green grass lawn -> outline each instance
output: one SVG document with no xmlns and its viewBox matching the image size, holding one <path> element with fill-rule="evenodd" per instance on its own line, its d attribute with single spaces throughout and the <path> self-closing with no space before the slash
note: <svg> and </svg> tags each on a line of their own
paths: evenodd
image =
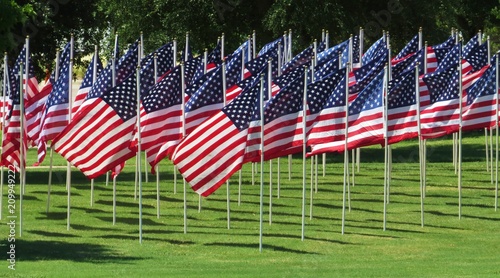
<svg viewBox="0 0 500 278">
<path fill-rule="evenodd" d="M 46 213 L 48 168 L 31 168 L 27 170 L 26 193 L 23 198 L 23 218 L 22 237 L 16 236 L 16 271 L 8 270 L 8 228 L 5 224 L 0 227 L 2 258 L 0 277 L 500 277 L 500 212 L 494 210 L 495 196 L 494 185 L 490 181 L 490 173 L 486 171 L 484 137 L 478 132 L 464 137 L 462 219 L 458 218 L 458 200 L 457 179 L 452 162 L 451 138 L 428 141 L 427 188 L 425 202 L 425 226 L 421 227 L 418 152 L 417 140 L 393 145 L 393 163 L 390 202 L 387 208 L 387 229 L 383 231 L 383 149 L 377 146 L 362 149 L 360 173 L 356 173 L 355 186 L 350 188 L 350 210 L 346 211 L 345 234 L 341 234 L 343 167 L 343 155 L 328 154 L 326 174 L 323 178 L 320 162 L 317 193 L 313 194 L 313 216 L 310 220 L 310 178 L 308 169 L 307 184 L 307 214 L 305 230 L 305 240 L 301 242 L 302 188 L 302 161 L 300 155 L 293 158 L 292 178 L 288 180 L 287 159 L 281 158 L 281 195 L 277 198 L 277 161 L 273 161 L 273 175 L 272 224 L 269 223 L 269 164 L 265 163 L 263 252 L 259 253 L 259 175 L 255 176 L 256 184 L 252 186 L 250 165 L 244 165 L 241 205 L 238 205 L 238 174 L 230 180 L 231 228 L 227 227 L 226 185 L 202 202 L 202 211 L 198 213 L 198 195 L 188 188 L 188 232 L 183 233 L 183 185 L 179 174 L 176 194 L 174 190 L 172 163 L 165 161 L 161 163 L 161 217 L 157 218 L 155 176 L 149 175 L 149 182 L 143 184 L 143 244 L 138 243 L 138 201 L 134 199 L 134 161 L 130 161 L 117 181 L 117 223 L 112 225 L 112 183 L 106 186 L 104 176 L 95 181 L 94 205 L 90 204 L 90 182 L 77 170 L 73 168 L 71 192 L 71 229 L 67 232 L 67 193 L 65 189 L 65 168 L 54 169 L 50 211 Z M 3 185 L 3 223 L 8 223 L 6 201 L 7 186 Z M 65 161 L 55 153 L 54 165 L 65 166 Z M 30 164 L 35 158 L 34 150 L 29 151 Z"/>
</svg>

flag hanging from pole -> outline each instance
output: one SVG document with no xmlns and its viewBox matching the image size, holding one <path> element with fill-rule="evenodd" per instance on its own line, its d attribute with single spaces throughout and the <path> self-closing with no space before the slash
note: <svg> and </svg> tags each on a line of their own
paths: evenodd
<svg viewBox="0 0 500 278">
<path fill-rule="evenodd" d="M 220 187 L 230 176 L 241 168 L 245 160 L 247 142 L 247 138 L 250 122 L 259 116 L 259 108 L 260 86 L 258 84 L 244 91 L 230 103 L 213 116 L 206 120 L 186 137 L 181 142 L 177 147 L 173 155 L 173 162 L 194 191 L 203 196 L 208 196 Z"/>
<path fill-rule="evenodd" d="M 95 178 L 113 169 L 130 158 L 135 157 L 135 152 L 129 148 L 130 143 L 133 138 L 133 132 L 136 126 L 136 93 L 137 87 L 136 74 L 132 74 L 120 84 L 100 95 L 89 100 L 81 112 L 76 115 L 71 122 L 53 141 L 54 150 L 76 167 L 86 176 L 91 179 Z"/>
</svg>

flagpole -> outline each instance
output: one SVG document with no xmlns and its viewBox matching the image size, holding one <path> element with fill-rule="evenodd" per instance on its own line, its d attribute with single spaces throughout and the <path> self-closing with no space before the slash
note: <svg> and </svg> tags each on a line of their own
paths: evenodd
<svg viewBox="0 0 500 278">
<path fill-rule="evenodd" d="M 423 171 L 423 158 L 424 160 L 423 153 L 421 135 L 421 130 L 420 107 L 420 99 L 419 76 L 419 62 L 415 67 L 415 91 L 416 95 L 417 115 L 418 134 L 419 152 L 419 166 L 420 178 L 419 176 L 420 184 L 420 191 L 421 213 L 421 227 L 424 227 L 424 198 L 423 175 L 422 177 Z"/>
<path fill-rule="evenodd" d="M 141 129 L 140 110 L 140 66 L 138 66 L 136 70 L 136 102 L 137 108 L 136 114 L 137 136 L 137 171 L 139 174 L 137 175 L 138 179 L 139 195 L 139 243 L 142 244 L 143 235 L 142 224 L 142 184 L 141 165 L 141 132 L 140 127 Z"/>
<path fill-rule="evenodd" d="M 390 145 L 386 145 L 387 151 L 387 190 L 386 201 L 389 205 L 390 199 L 390 187 L 392 168 L 392 154 L 391 147 Z M 391 50 L 390 39 L 389 30 L 386 35 L 387 39 L 388 58 L 387 59 L 387 74 L 386 76 L 387 80 L 385 85 L 387 86 L 389 81 L 392 80 L 392 70 L 390 58 L 391 56 Z"/>
<path fill-rule="evenodd" d="M 269 223 L 271 226 L 272 222 L 272 160 L 269 160 Z M 271 59 L 269 59 L 268 62 L 268 74 L 267 79 L 268 77 L 267 83 L 268 101 L 270 101 L 272 97 L 271 87 L 272 79 L 272 66 Z M 263 137 L 264 141 L 265 137 Z"/>
<path fill-rule="evenodd" d="M 498 118 L 499 112 L 499 98 L 498 94 L 499 90 L 499 83 L 498 85 L 499 75 L 498 71 L 499 63 L 499 54 L 497 51 L 495 62 L 495 72 L 496 76 L 495 81 L 495 90 L 496 110 L 495 119 L 496 127 L 495 125 L 496 131 L 496 163 L 495 167 L 496 171 L 495 186 L 495 211 L 499 210 L 498 209 L 498 172 L 499 144 L 499 116 Z"/>
<path fill-rule="evenodd" d="M 422 162 L 423 168 L 423 197 L 425 200 L 426 192 L 426 153 L 427 155 L 426 148 L 426 139 L 420 139 L 418 140 L 422 140 L 422 152 L 423 158 Z M 425 41 L 424 48 L 424 74 L 426 74 L 428 70 L 427 68 L 428 66 L 427 59 L 428 45 L 427 41 Z"/>
<path fill-rule="evenodd" d="M 256 32 L 257 31 L 253 30 L 252 37 L 252 57 L 253 59 L 256 58 Z"/>
<path fill-rule="evenodd" d="M 359 64 L 361 67 L 362 63 L 362 59 L 364 46 L 364 29 L 360 27 L 359 36 L 359 45 L 360 49 L 359 54 Z M 360 170 L 360 164 L 361 148 L 357 148 L 356 151 L 356 161 L 357 171 L 359 174 Z"/>
<path fill-rule="evenodd" d="M 241 204 L 241 197 L 242 177 L 242 169 L 241 167 L 238 171 L 238 206 L 242 205 Z M 243 51 L 241 63 L 241 71 L 240 80 L 242 80 L 244 79 L 245 59 L 244 51 Z M 250 46 L 252 42 L 252 37 L 249 35 L 247 39 L 249 47 L 247 53 L 247 58 L 249 62 L 252 58 L 251 57 L 253 54 L 251 52 Z M 255 34 L 255 29 L 254 31 L 254 36 Z"/>
<path fill-rule="evenodd" d="M 264 124 L 263 101 L 263 86 L 264 80 L 263 82 L 263 77 L 261 74 L 260 81 L 259 107 L 261 124 L 260 134 L 261 144 L 260 148 L 261 152 L 260 157 L 260 186 L 259 219 L 259 252 L 262 252 L 263 246 L 262 242 L 263 240 L 263 197 L 264 177 L 263 179 L 264 173 Z"/>
<path fill-rule="evenodd" d="M 346 70 L 345 81 L 345 110 L 346 108 L 345 115 L 345 128 L 344 135 L 345 133 L 344 148 L 344 175 L 343 179 L 342 210 L 342 215 L 341 234 L 344 235 L 345 231 L 345 220 L 346 208 L 345 210 L 346 204 L 346 187 L 348 176 L 348 139 L 349 117 L 349 105 L 348 90 L 349 74 L 349 70 Z M 349 69 L 349 61 L 346 69 Z"/>
<path fill-rule="evenodd" d="M 143 33 L 141 30 L 140 35 L 140 55 L 138 61 L 138 65 L 142 64 L 141 63 L 141 61 L 144 57 L 144 42 Z M 147 152 L 148 151 L 144 150 L 144 158 L 145 156 L 144 162 L 145 180 L 146 183 L 150 182 L 149 181 L 147 166 Z M 139 172 L 137 173 L 141 174 L 143 173 Z M 141 114 L 138 114 L 138 118 L 140 115 Z M 175 63 L 174 66 L 172 67 L 175 67 Z M 156 80 L 155 81 L 156 83 Z"/>
<path fill-rule="evenodd" d="M 223 106 L 227 105 L 226 104 L 226 62 L 224 58 L 223 57 L 222 68 L 222 88 L 223 102 Z M 226 183 L 226 189 L 227 197 L 226 195 L 227 201 L 227 229 L 230 229 L 230 187 L 229 178 Z"/>
<path fill-rule="evenodd" d="M 185 50 L 184 61 L 188 61 L 189 57 L 188 53 L 189 49 L 189 32 L 186 32 L 186 37 Z"/>
<path fill-rule="evenodd" d="M 225 54 L 224 50 L 226 49 L 224 48 L 225 42 L 225 37 L 224 33 L 222 33 L 221 38 L 221 57 L 224 61 L 225 59 L 224 60 L 225 55 L 223 54 Z"/>
<path fill-rule="evenodd" d="M 460 54 L 458 70 L 459 80 L 459 89 L 458 94 L 459 98 L 459 120 L 458 143 L 458 191 L 459 198 L 458 202 L 459 206 L 459 210 L 458 214 L 460 220 L 461 219 L 462 213 L 462 157 L 462 110 L 463 106 L 462 101 L 462 63 L 461 65 L 462 58 Z"/>
<path fill-rule="evenodd" d="M 159 167 L 159 163 L 155 165 L 156 180 L 157 198 L 157 217 L 159 220 L 160 216 L 160 180 Z M 158 81 L 158 63 L 157 65 L 158 56 L 156 52 L 154 54 L 154 83 L 156 84 Z M 188 44 L 189 33 L 186 33 L 186 44 Z M 186 53 L 187 51 L 187 45 L 186 47 Z M 147 174 L 147 169 L 146 172 Z"/>
<path fill-rule="evenodd" d="M 383 101 L 384 109 L 384 167 L 384 188 L 383 192 L 384 196 L 383 207 L 383 231 L 386 231 L 387 219 L 388 190 L 389 168 L 388 164 L 389 160 L 389 149 L 387 132 L 387 122 L 388 124 L 387 115 L 387 103 L 388 97 L 387 84 L 389 77 L 390 73 L 388 69 L 389 66 L 387 62 L 384 69 L 383 91 L 384 103 Z"/>
<path fill-rule="evenodd" d="M 351 199 L 350 184 L 349 163 L 349 154 L 347 146 L 345 150 L 346 154 L 345 153 L 346 159 L 347 157 L 345 167 L 347 167 L 346 172 L 346 176 L 347 182 L 346 187 L 347 185 L 347 203 L 349 213 L 351 210 Z M 346 65 L 349 66 L 349 70 L 352 71 L 352 58 L 353 52 L 352 54 L 353 42 L 353 36 L 351 33 L 349 40 L 348 59 L 349 63 Z M 346 92 L 349 89 L 347 88 Z"/>
<path fill-rule="evenodd" d="M 19 77 L 20 83 L 19 95 L 20 101 L 20 167 L 19 165 L 20 173 L 19 208 L 19 236 L 22 237 L 23 215 L 22 211 L 23 205 L 24 183 L 24 178 L 25 169 L 24 162 L 25 164 L 24 141 L 24 98 L 23 93 L 24 89 L 23 74 L 23 68 L 24 64 L 21 60 L 20 65 Z M 26 43 L 28 40 L 26 38 Z M 27 52 L 27 47 L 25 49 Z"/>
<path fill-rule="evenodd" d="M 310 169 L 311 173 L 310 196 L 310 209 L 309 213 L 310 219 L 311 221 L 313 217 L 313 199 L 314 179 L 315 181 L 314 177 L 315 169 L 317 174 L 317 169 L 313 168 L 318 165 L 315 163 L 315 159 L 317 162 L 317 157 L 318 156 L 314 155 L 312 156 L 311 157 L 311 167 Z M 311 77 L 313 83 L 314 81 L 314 68 L 316 64 L 317 50 L 317 42 L 318 41 L 314 40 L 313 45 L 313 54 L 311 66 Z M 304 124 L 307 128 L 307 112 L 306 110 L 307 104 L 308 103 L 304 102 L 303 106 L 303 126 Z M 308 73 L 306 70 L 305 74 L 306 76 L 304 81 L 305 85 L 304 90 L 304 95 L 307 95 L 307 77 Z M 303 134 L 304 138 L 305 138 L 306 134 Z M 304 96 L 305 99 L 307 99 L 307 96 Z M 306 139 L 303 140 L 306 141 Z M 306 144 L 307 146 L 307 141 Z"/>
<path fill-rule="evenodd" d="M 73 59 L 74 43 L 74 39 L 73 34 L 71 34 L 70 49 L 70 62 L 68 72 L 69 72 L 68 77 L 68 85 L 69 83 L 68 90 L 68 102 L 69 106 L 68 119 L 68 123 L 72 122 L 71 121 L 72 115 L 71 110 L 72 112 L 72 75 Z M 67 180 L 66 178 L 67 184 L 67 230 L 71 229 L 70 228 L 70 208 L 71 186 L 71 165 L 69 161 L 67 163 Z"/>
<path fill-rule="evenodd" d="M 181 63 L 181 99 L 182 121 L 182 138 L 185 138 L 186 134 L 185 121 L 185 90 L 184 69 L 184 65 L 185 64 Z M 184 234 L 187 234 L 187 194 L 186 181 L 184 177 L 183 180 L 183 222 Z M 199 205 L 199 209 L 201 209 L 201 196 L 200 194 Z"/>
<path fill-rule="evenodd" d="M 116 176 L 117 178 L 116 174 L 113 178 L 113 190 L 113 217 L 112 224 L 115 225 L 116 223 Z"/>
<path fill-rule="evenodd" d="M 97 63 L 98 51 L 98 47 L 99 46 L 95 45 L 94 58 L 94 62 L 93 66 L 92 84 L 94 84 L 96 80 L 97 75 L 96 70 L 97 72 Z M 90 206 L 92 207 L 94 202 L 94 198 L 93 200 L 94 194 L 94 179 L 91 179 L 91 195 Z"/>
<path fill-rule="evenodd" d="M 49 213 L 50 201 L 51 188 L 52 180 L 52 176 L 53 156 L 53 149 L 51 144 L 49 157 L 50 157 L 49 165 L 48 182 L 48 189 L 47 206 L 46 211 L 47 215 Z M 59 75 L 59 68 L 60 52 L 58 47 L 56 50 L 56 62 L 55 73 L 54 81 L 55 83 L 58 79 Z"/>
<path fill-rule="evenodd" d="M 493 127 L 490 127 L 490 148 L 491 166 L 491 182 L 493 185 L 494 180 L 493 173 Z M 487 36 L 487 43 L 488 59 L 488 63 L 491 64 L 491 59 L 490 40 L 490 36 Z"/>
<path fill-rule="evenodd" d="M 307 146 L 306 135 L 306 123 L 305 119 L 307 104 L 307 78 L 308 70 L 306 66 L 304 69 L 304 78 L 303 113 L 302 131 L 303 139 L 303 169 L 302 199 L 302 219 L 301 240 L 304 241 L 305 235 L 305 221 L 306 199 L 306 150 Z"/>
</svg>

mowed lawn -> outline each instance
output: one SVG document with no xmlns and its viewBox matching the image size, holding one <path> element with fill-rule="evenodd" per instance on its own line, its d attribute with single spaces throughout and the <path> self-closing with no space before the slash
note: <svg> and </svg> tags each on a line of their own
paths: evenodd
<svg viewBox="0 0 500 278">
<path fill-rule="evenodd" d="M 183 184 L 180 174 L 174 189 L 173 165 L 167 160 L 160 165 L 161 215 L 157 218 L 156 178 L 152 174 L 143 185 L 143 243 L 139 243 L 139 218 L 138 199 L 134 199 L 134 174 L 135 160 L 131 160 L 117 179 L 117 219 L 113 226 L 112 183 L 106 186 L 104 177 L 95 180 L 94 200 L 91 205 L 90 182 L 77 169 L 73 168 L 71 191 L 71 229 L 67 231 L 67 201 L 65 161 L 54 153 L 54 172 L 49 211 L 47 205 L 48 157 L 41 167 L 27 169 L 26 190 L 22 203 L 23 215 L 22 237 L 17 234 L 15 239 L 16 271 L 8 269 L 8 225 L 0 227 L 2 258 L 0 277 L 500 277 L 500 211 L 495 211 L 495 185 L 491 183 L 491 173 L 486 171 L 484 136 L 480 131 L 465 135 L 463 142 L 463 161 L 462 218 L 458 217 L 458 180 L 452 161 L 452 137 L 427 142 L 427 180 L 424 227 L 421 222 L 418 151 L 418 141 L 404 142 L 393 146 L 393 162 L 390 201 L 387 207 L 387 229 L 383 231 L 383 149 L 377 146 L 362 149 L 360 171 L 356 172 L 355 185 L 350 187 L 350 210 L 346 202 L 345 233 L 341 234 L 342 214 L 343 154 L 328 154 L 324 177 L 320 158 L 318 176 L 318 191 L 313 193 L 312 218 L 310 202 L 310 160 L 307 160 L 307 193 L 305 239 L 301 241 L 302 195 L 302 155 L 293 157 L 291 180 L 288 176 L 288 158 L 280 159 L 280 197 L 277 196 L 278 165 L 275 159 L 272 166 L 272 224 L 270 220 L 269 191 L 270 187 L 269 162 L 264 165 L 264 222 L 263 252 L 259 253 L 259 172 L 252 186 L 251 165 L 245 165 L 242 172 L 241 202 L 238 206 L 238 173 L 230 179 L 230 226 L 228 230 L 226 185 L 204 200 L 198 212 L 198 195 L 187 187 L 188 226 L 185 234 L 183 223 Z M 2 223 L 8 223 L 6 178 L 3 190 Z M 29 150 L 29 165 L 36 155 L 34 150 Z M 20 199 L 16 199 L 16 209 L 19 214 Z"/>
</svg>

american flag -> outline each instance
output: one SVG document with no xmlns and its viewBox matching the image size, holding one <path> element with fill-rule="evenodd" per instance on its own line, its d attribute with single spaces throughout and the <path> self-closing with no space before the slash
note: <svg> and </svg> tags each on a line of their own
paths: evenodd
<svg viewBox="0 0 500 278">
<path fill-rule="evenodd" d="M 343 53 L 345 49 L 347 49 L 349 45 L 349 40 L 347 40 L 343 42 L 327 49 L 317 54 L 317 61 L 316 66 L 319 67 L 332 60 L 336 60 L 338 64 L 339 54 L 339 53 Z"/>
<path fill-rule="evenodd" d="M 457 66 L 460 61 L 462 48 L 461 43 L 459 43 L 454 46 L 448 51 L 435 70 L 435 71 L 439 71 L 452 67 L 457 67 Z"/>
<path fill-rule="evenodd" d="M 95 82 L 94 78 L 97 78 L 103 69 L 102 63 L 99 57 L 98 53 L 95 53 L 88 67 L 81 85 L 75 97 L 72 108 L 72 114 L 74 115 L 78 110 L 85 99 L 88 93 Z"/>
<path fill-rule="evenodd" d="M 313 83 L 308 84 L 307 89 L 307 98 L 310 114 L 308 117 L 308 126 L 310 126 L 310 130 L 308 134 L 307 142 L 308 146 L 312 146 L 325 143 L 345 140 L 345 124 L 346 100 L 345 95 L 346 91 L 345 68 L 336 71 L 325 77 Z M 308 155 L 320 154 L 310 152 Z"/>
<path fill-rule="evenodd" d="M 222 86 L 223 80 L 223 67 L 221 66 L 212 72 L 210 77 L 195 91 L 191 95 L 185 106 L 185 126 L 186 134 L 190 134 L 194 129 L 204 121 L 219 111 L 223 106 L 223 94 L 224 94 Z"/>
<path fill-rule="evenodd" d="M 221 64 L 222 60 L 221 46 L 221 41 L 219 41 L 213 50 L 207 55 L 206 68 L 206 72 L 205 74 L 204 65 L 202 61 L 198 66 L 194 75 L 190 83 L 194 83 L 207 73 L 218 67 Z"/>
<path fill-rule="evenodd" d="M 70 78 L 70 59 L 71 61 L 70 53 L 73 47 L 70 41 L 65 47 L 61 55 L 59 73 L 58 79 L 54 82 L 51 90 L 44 105 L 40 119 L 40 123 L 38 139 L 36 140 L 38 149 L 38 160 L 37 164 L 42 163 L 45 157 L 46 151 L 46 142 L 53 139 L 68 125 L 70 117 L 69 102 L 69 90 L 71 85 Z"/>
<path fill-rule="evenodd" d="M 71 122 L 53 141 L 54 150 L 75 166 L 86 176 L 91 179 L 106 173 L 135 155 L 134 151 L 129 148 L 130 143 L 133 138 L 133 132 L 136 125 L 136 74 L 130 76 L 118 85 L 99 96 L 88 100 L 88 104 L 75 117 Z"/>
<path fill-rule="evenodd" d="M 366 51 L 362 57 L 362 65 L 365 65 L 373 60 L 378 58 L 378 56 L 384 52 L 387 53 L 387 47 L 385 39 L 385 37 L 383 36 L 370 46 L 367 51 Z"/>
<path fill-rule="evenodd" d="M 458 80 L 459 74 L 457 67 L 450 67 L 450 68 L 427 74 L 422 78 L 428 89 L 429 102 L 427 106 L 421 99 L 422 108 L 421 109 L 421 133 L 423 138 L 434 138 L 446 135 L 457 131 L 459 123 L 459 96 L 458 92 L 459 86 Z"/>
<path fill-rule="evenodd" d="M 287 63 L 283 65 L 282 66 L 282 74 L 285 74 L 292 70 L 300 67 L 304 65 L 308 65 L 311 61 L 314 55 L 314 49 L 313 45 L 311 45 L 298 54 L 291 60 Z"/>
<path fill-rule="evenodd" d="M 465 61 L 464 60 L 463 64 L 468 64 L 469 66 L 473 68 L 469 71 L 473 72 L 477 71 L 484 67 L 484 66 L 488 64 L 488 44 L 486 43 L 481 44 L 483 45 L 478 46 L 470 51 L 467 55 L 463 57 Z"/>
<path fill-rule="evenodd" d="M 469 55 L 470 53 L 471 52 L 480 45 L 479 42 L 479 33 L 478 33 L 470 39 L 464 47 L 463 50 L 463 56 L 465 57 Z"/>
<path fill-rule="evenodd" d="M 173 54 L 173 43 L 168 43 L 157 49 L 156 51 L 149 54 L 141 61 L 140 80 L 140 89 L 141 95 L 146 93 L 154 86 L 158 79 L 168 72 L 174 67 Z M 157 58 L 157 76 L 155 76 L 155 68 L 154 59 L 155 53 Z"/>
<path fill-rule="evenodd" d="M 203 196 L 208 196 L 220 187 L 230 176 L 241 168 L 245 160 L 249 124 L 259 112 L 259 107 L 260 87 L 258 82 L 256 85 L 244 91 L 229 104 L 214 115 L 204 122 L 185 138 L 181 142 L 177 147 L 173 156 L 173 161 L 186 180 L 194 191 Z"/>
<path fill-rule="evenodd" d="M 495 107 L 497 102 L 495 93 L 496 87 L 495 79 L 496 77 L 496 64 L 491 66 L 485 66 L 482 71 L 485 71 L 480 78 L 471 86 L 465 90 L 465 104 L 463 108 L 462 121 L 462 128 L 464 131 L 482 128 L 494 127 L 497 120 Z"/>
<path fill-rule="evenodd" d="M 399 61 L 404 59 L 410 55 L 411 55 L 417 52 L 419 49 L 418 50 L 419 44 L 419 36 L 418 34 L 414 36 L 397 55 L 394 59 L 393 57 L 393 65 L 395 61 L 396 63 Z"/>
<path fill-rule="evenodd" d="M 184 69 L 185 67 L 184 73 L 185 71 L 184 76 L 186 84 L 189 85 L 193 82 L 195 73 L 199 66 L 203 64 L 202 58 L 201 56 L 197 56 L 184 62 Z"/>
<path fill-rule="evenodd" d="M 269 51 L 273 52 L 277 52 L 278 47 L 280 44 L 282 56 L 283 55 L 284 47 L 284 41 L 283 37 L 279 37 L 279 38 L 269 43 L 268 43 L 261 48 L 257 56 L 261 56 L 269 52 Z"/>
<path fill-rule="evenodd" d="M 58 79 L 55 82 L 45 104 L 40 122 L 40 140 L 46 142 L 56 137 L 64 128 L 68 124 L 69 118 L 69 93 L 71 76 L 69 76 L 70 72 L 70 54 L 72 47 L 71 43 L 68 43 L 65 47 L 61 55 L 60 62 L 60 66 Z"/>
<path fill-rule="evenodd" d="M 115 64 L 115 85 L 119 85 L 123 81 L 132 74 L 134 74 L 138 65 L 139 55 L 138 48 L 139 50 L 139 42 L 138 40 L 130 46 L 128 50 Z M 109 63 L 99 76 L 88 93 L 86 99 L 81 105 L 81 110 L 87 105 L 86 102 L 91 99 L 98 97 L 113 87 L 113 79 L 112 81 L 113 74 L 112 63 Z"/>
<path fill-rule="evenodd" d="M 7 67 L 7 89 L 6 103 L 4 119 L 4 135 L 2 139 L 2 152 L 1 159 L 2 165 L 14 165 L 17 171 L 20 164 L 20 148 L 21 116 L 26 117 L 20 113 L 20 82 L 24 83 L 23 97 L 25 101 L 25 106 L 31 113 L 33 106 L 26 107 L 32 100 L 38 95 L 38 83 L 34 74 L 34 69 L 29 52 L 25 45 L 17 58 L 12 70 Z M 26 121 L 23 132 L 24 149 L 26 153 L 28 141 Z M 27 56 L 29 65 L 24 65 L 23 72 L 19 76 L 21 63 L 25 63 Z M 28 80 L 25 79 L 26 73 L 28 73 Z M 22 163 L 25 164 L 25 158 Z"/>
<path fill-rule="evenodd" d="M 399 77 L 401 78 L 391 80 L 388 84 L 387 107 L 387 132 L 388 144 L 393 144 L 405 140 L 418 137 L 418 121 L 417 104 L 416 79 L 415 72 L 409 71 L 406 75 Z"/>
<path fill-rule="evenodd" d="M 147 159 L 153 170 L 156 164 L 166 157 L 172 154 L 176 145 L 182 140 L 182 120 L 181 77 L 181 68 L 178 66 L 173 69 L 146 94 L 141 96 L 141 105 L 140 109 L 141 125 L 141 149 L 145 150 L 148 156 Z"/>
<path fill-rule="evenodd" d="M 267 160 L 286 155 L 296 153 L 302 151 L 302 145 L 305 138 L 303 138 L 302 124 L 304 120 L 303 108 L 304 88 L 304 71 L 302 68 L 302 74 L 281 88 L 279 92 L 268 101 L 264 106 L 264 158 Z"/>
<path fill-rule="evenodd" d="M 349 105 L 348 112 L 349 116 L 348 135 L 348 150 L 370 145 L 381 144 L 384 142 L 383 97 L 384 93 L 384 71 L 382 71 L 363 89 Z M 344 152 L 345 137 L 341 137 L 340 140 L 314 145 L 311 146 L 311 154 L 318 154 L 326 152 Z M 338 83 L 341 85 L 345 80 Z"/>
<path fill-rule="evenodd" d="M 361 91 L 365 89 L 380 72 L 383 72 L 384 67 L 388 62 L 388 51 L 382 51 L 376 58 L 365 64 L 361 67 L 350 72 L 349 77 L 349 94 L 354 96 Z M 387 48 L 384 49 L 387 50 Z"/>
</svg>

